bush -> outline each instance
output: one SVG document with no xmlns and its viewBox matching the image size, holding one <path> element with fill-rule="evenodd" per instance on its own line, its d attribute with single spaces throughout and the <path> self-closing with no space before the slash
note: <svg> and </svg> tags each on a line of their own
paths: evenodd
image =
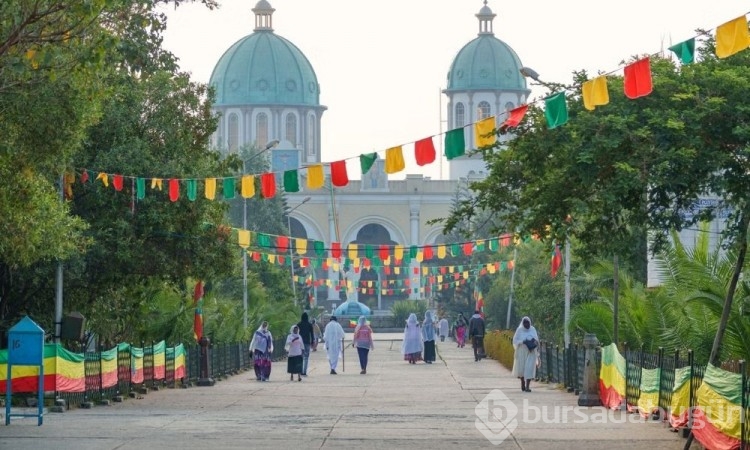
<svg viewBox="0 0 750 450">
<path fill-rule="evenodd" d="M 424 315 L 428 308 L 427 301 L 421 300 L 407 300 L 395 302 L 391 308 L 391 311 L 393 315 L 394 322 L 397 327 L 404 326 L 406 321 L 411 313 L 415 313 L 420 323 L 424 319 Z"/>
<path fill-rule="evenodd" d="M 514 348 L 512 342 L 514 331 L 506 330 L 493 330 L 485 335 L 484 340 L 484 346 L 487 356 L 498 361 L 509 370 L 512 370 L 514 358 Z"/>
</svg>

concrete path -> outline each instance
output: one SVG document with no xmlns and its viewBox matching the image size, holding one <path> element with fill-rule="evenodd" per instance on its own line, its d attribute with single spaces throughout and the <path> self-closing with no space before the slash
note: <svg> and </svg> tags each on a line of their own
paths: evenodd
<svg viewBox="0 0 750 450">
<path fill-rule="evenodd" d="M 116 449 L 121 450 L 168 449 L 236 449 L 259 448 L 288 449 L 429 449 L 482 448 L 521 449 L 627 449 L 640 447 L 652 450 L 682 448 L 685 441 L 659 423 L 641 421 L 638 416 L 606 411 L 601 408 L 576 408 L 577 397 L 549 385 L 532 384 L 532 393 L 521 392 L 519 381 L 493 359 L 474 362 L 470 348 L 458 349 L 452 342 L 438 343 L 438 361 L 433 365 L 405 363 L 400 354 L 400 334 L 379 334 L 366 375 L 361 375 L 355 349 L 347 348 L 344 368 L 339 365 L 339 375 L 330 375 L 325 352 L 312 352 L 310 375 L 301 382 L 289 382 L 285 360 L 274 364 L 270 383 L 257 382 L 252 372 L 245 372 L 207 387 L 153 391 L 139 399 L 128 399 L 124 403 L 46 415 L 42 426 L 38 428 L 36 418 L 14 418 L 9 426 L 0 425 L 0 449 Z M 477 406 L 489 393 L 493 398 L 479 406 L 480 420 L 477 414 Z"/>
</svg>

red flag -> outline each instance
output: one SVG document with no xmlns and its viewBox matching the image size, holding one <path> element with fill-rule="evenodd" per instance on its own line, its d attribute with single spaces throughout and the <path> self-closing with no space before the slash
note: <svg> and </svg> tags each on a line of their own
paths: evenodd
<svg viewBox="0 0 750 450">
<path fill-rule="evenodd" d="M 551 261 L 551 277 L 555 277 L 562 263 L 562 256 L 560 250 L 559 245 L 556 244 L 554 250 Z"/>
<path fill-rule="evenodd" d="M 204 291 L 202 282 L 199 280 L 196 284 L 194 290 L 194 295 L 193 295 L 195 311 L 194 316 L 194 338 L 198 341 L 202 338 L 203 334 L 203 311 L 202 313 L 203 299 Z"/>
<path fill-rule="evenodd" d="M 386 260 L 389 256 L 389 247 L 385 245 L 380 245 L 379 250 L 379 256 L 381 260 Z"/>
<path fill-rule="evenodd" d="M 629 65 L 624 68 L 624 93 L 628 98 L 633 99 L 648 95 L 652 92 L 652 80 L 650 64 L 650 59 L 646 57 Z"/>
<path fill-rule="evenodd" d="M 433 137 L 429 137 L 418 141 L 415 144 L 415 158 L 418 165 L 421 166 L 434 162 L 436 157 L 436 153 L 432 138 Z"/>
<path fill-rule="evenodd" d="M 273 173 L 265 173 L 261 175 L 261 193 L 264 198 L 271 198 L 275 196 L 276 190 L 276 182 L 275 177 Z"/>
<path fill-rule="evenodd" d="M 333 185 L 338 187 L 342 187 L 347 185 L 349 181 L 347 172 L 346 163 L 345 159 L 340 161 L 333 162 L 330 164 L 331 172 L 331 180 Z"/>
<path fill-rule="evenodd" d="M 341 243 L 339 242 L 332 242 L 331 255 L 334 258 L 340 258 L 342 253 L 341 247 Z"/>
<path fill-rule="evenodd" d="M 179 180 L 177 179 L 170 179 L 169 182 L 169 197 L 172 202 L 176 202 L 179 198 Z"/>
<path fill-rule="evenodd" d="M 513 109 L 508 112 L 508 117 L 505 121 L 501 126 L 501 128 L 506 127 L 517 127 L 525 115 L 528 109 L 528 105 L 522 105 Z"/>
<path fill-rule="evenodd" d="M 113 174 L 113 186 L 116 191 L 121 191 L 123 188 L 123 184 L 124 178 L 123 180 L 123 175 L 119 174 L 115 174 L 114 176 Z"/>
</svg>

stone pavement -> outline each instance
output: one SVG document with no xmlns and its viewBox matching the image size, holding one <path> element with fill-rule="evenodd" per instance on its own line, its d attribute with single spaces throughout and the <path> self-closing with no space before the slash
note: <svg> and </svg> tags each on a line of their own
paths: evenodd
<svg viewBox="0 0 750 450">
<path fill-rule="evenodd" d="M 551 385 L 532 383 L 532 393 L 521 392 L 519 381 L 493 359 L 474 362 L 471 348 L 458 349 L 453 342 L 438 343 L 438 361 L 431 365 L 405 363 L 400 354 L 400 334 L 376 334 L 375 352 L 371 352 L 368 373 L 361 376 L 355 349 L 348 348 L 345 353 L 345 370 L 340 363 L 338 375 L 330 375 L 325 353 L 320 350 L 311 354 L 311 369 L 302 382 L 289 382 L 285 360 L 274 364 L 270 383 L 257 382 L 252 372 L 245 372 L 207 387 L 153 391 L 139 399 L 127 399 L 123 403 L 45 415 L 43 425 L 38 427 L 36 418 L 14 418 L 9 426 L 0 423 L 0 449 L 107 449 L 130 450 L 159 449 L 238 449 L 242 448 L 315 449 L 359 448 L 364 449 L 450 449 L 460 446 L 465 448 L 534 449 L 621 449 L 643 447 L 654 449 L 682 449 L 685 441 L 658 422 L 643 422 L 637 415 L 609 412 L 601 408 L 576 408 L 577 397 Z M 483 402 L 483 420 L 478 420 L 476 406 L 490 393 L 491 402 Z"/>
</svg>

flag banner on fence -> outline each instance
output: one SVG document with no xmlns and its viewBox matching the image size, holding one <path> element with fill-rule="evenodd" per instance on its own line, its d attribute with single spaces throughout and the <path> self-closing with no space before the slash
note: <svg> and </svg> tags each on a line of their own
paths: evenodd
<svg viewBox="0 0 750 450">
<path fill-rule="evenodd" d="M 600 398 L 603 406 L 612 409 L 619 409 L 625 397 L 625 393 L 626 381 L 625 383 L 626 363 L 625 358 L 620 354 L 615 344 L 613 343 L 602 348 L 602 356 L 599 385 Z"/>
</svg>

